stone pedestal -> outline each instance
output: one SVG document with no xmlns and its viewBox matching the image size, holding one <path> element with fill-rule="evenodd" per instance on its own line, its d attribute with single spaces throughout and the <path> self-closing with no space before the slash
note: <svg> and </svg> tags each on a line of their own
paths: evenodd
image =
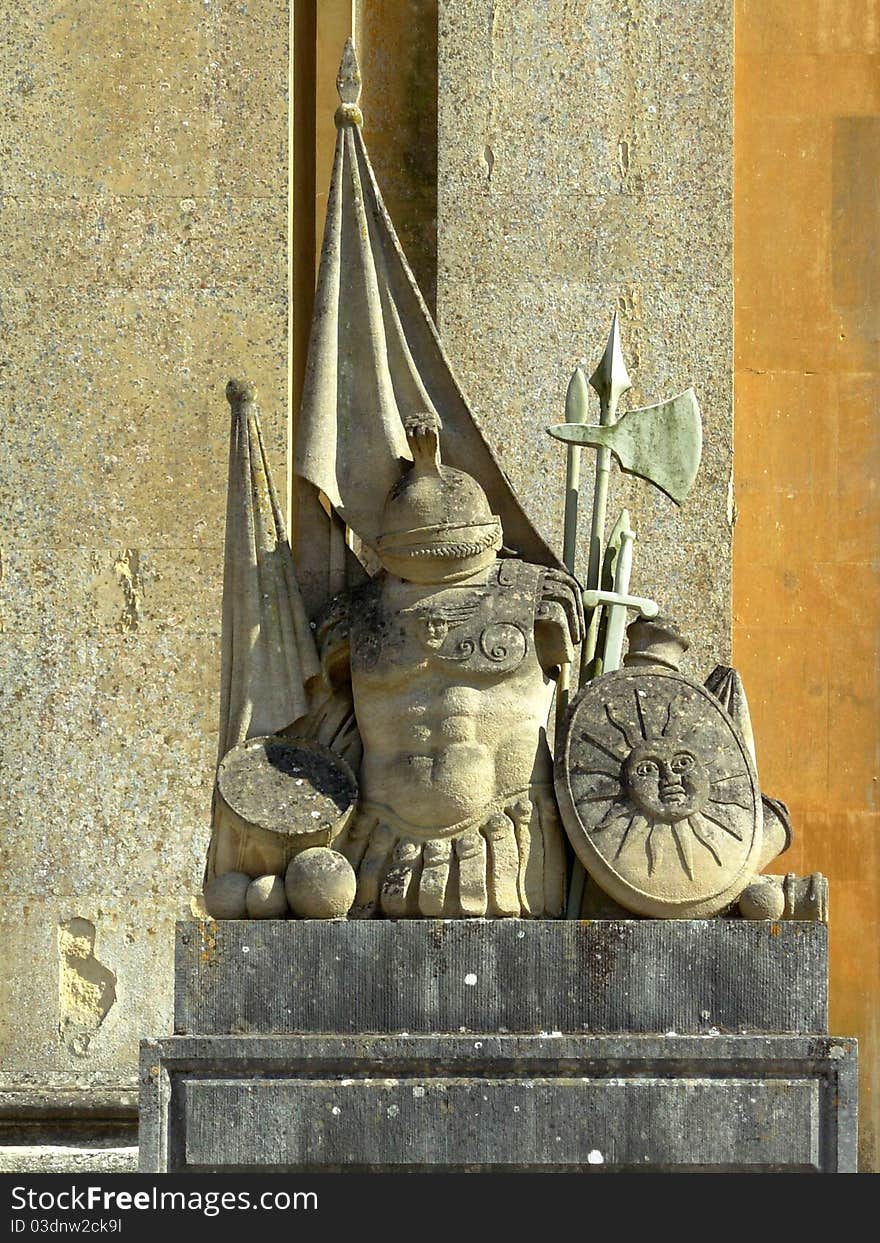
<svg viewBox="0 0 880 1243">
<path fill-rule="evenodd" d="M 376 922 L 243 921 L 178 925 L 175 1036 L 141 1045 L 141 1169 L 148 1171 L 461 1170 L 584 1171 L 590 1170 L 841 1171 L 856 1169 L 856 1044 L 826 1035 L 827 933 L 819 924 L 732 921 L 536 921 Z"/>
</svg>

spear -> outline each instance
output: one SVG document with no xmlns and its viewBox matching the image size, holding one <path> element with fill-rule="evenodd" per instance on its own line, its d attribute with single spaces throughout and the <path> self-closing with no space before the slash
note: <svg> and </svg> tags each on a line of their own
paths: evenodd
<svg viewBox="0 0 880 1243">
<path fill-rule="evenodd" d="M 615 311 L 606 349 L 589 383 L 600 397 L 600 425 L 587 425 L 582 418 L 546 428 L 550 436 L 570 444 L 589 445 L 596 449 L 596 474 L 587 576 L 584 600 L 588 624 L 582 651 L 581 683 L 602 672 L 602 658 L 598 653 L 602 605 L 609 602 L 600 598 L 611 457 L 615 457 L 624 471 L 648 480 L 680 506 L 691 489 L 699 467 L 702 442 L 701 421 L 697 400 L 691 389 L 657 405 L 631 410 L 618 419 L 617 408 L 620 396 L 632 386 L 621 353 L 618 317 Z"/>
<path fill-rule="evenodd" d="M 618 314 L 615 310 L 605 352 L 589 381 L 600 398 L 600 426 L 607 427 L 616 423 L 617 406 L 620 396 L 631 388 L 631 381 L 626 369 L 621 350 Z M 586 587 L 586 591 L 598 591 L 600 587 L 611 461 L 611 449 L 601 446 L 597 448 L 592 518 Z M 581 682 L 597 674 L 596 661 L 601 610 L 598 605 L 590 610 L 581 658 Z"/>
<path fill-rule="evenodd" d="M 618 315 L 615 311 L 605 351 L 589 382 L 600 398 L 600 425 L 586 425 L 588 394 L 583 371 L 579 366 L 570 380 L 566 401 L 567 422 L 546 428 L 553 438 L 566 442 L 568 448 L 563 560 L 571 573 L 574 569 L 579 491 L 580 458 L 571 452 L 574 446 L 591 445 L 597 453 L 586 589 L 582 593 L 588 624 L 582 651 L 581 682 L 620 665 L 627 609 L 636 609 L 645 616 L 655 616 L 659 608 L 654 601 L 629 595 L 633 535 L 626 510 L 621 516 L 606 549 L 605 530 L 612 454 L 623 470 L 647 480 L 681 506 L 695 480 L 700 461 L 702 440 L 700 413 L 695 395 L 690 389 L 661 404 L 630 411 L 618 420 L 617 408 L 620 397 L 632 387 L 621 352 Z M 567 918 L 579 918 L 585 881 L 583 866 L 576 859 L 569 887 Z M 569 699 L 569 673 L 567 665 L 561 672 L 557 688 L 557 732 Z M 597 655 L 603 604 L 608 610 L 603 656 Z"/>
<path fill-rule="evenodd" d="M 568 571 L 574 575 L 575 567 L 582 446 L 569 441 L 567 449 L 566 495 L 565 500 L 563 561 Z M 586 376 L 582 367 L 578 365 L 571 377 L 566 396 L 566 421 L 570 423 L 585 423 L 587 418 L 588 393 Z"/>
<path fill-rule="evenodd" d="M 600 396 L 600 425 L 607 426 L 614 422 L 619 397 L 632 386 L 620 350 L 618 316 L 615 310 L 606 350 L 589 383 Z M 611 449 L 600 447 L 597 451 L 595 482 L 587 578 L 587 589 L 598 591 L 601 586 L 603 551 L 611 457 Z M 577 535 L 580 473 L 580 452 L 573 452 L 577 443 L 569 440 L 567 448 L 567 479 L 565 508 L 563 561 L 570 573 L 574 573 Z M 566 420 L 568 424 L 586 424 L 588 408 L 588 391 L 584 370 L 579 366 L 572 375 L 566 397 Z M 601 608 L 598 604 L 591 610 L 581 656 L 581 682 L 596 653 Z M 575 859 L 569 886 L 567 918 L 579 917 L 586 876 L 581 860 Z M 569 700 L 570 666 L 563 666 L 557 685 L 556 722 L 558 734 Z"/>
<path fill-rule="evenodd" d="M 565 507 L 564 511 L 563 562 L 569 573 L 574 574 L 576 557 L 581 458 L 583 446 L 569 441 L 567 447 Z M 582 367 L 578 366 L 572 374 L 567 390 L 565 407 L 567 423 L 582 424 L 586 422 L 588 401 L 587 380 Z M 566 664 L 561 667 L 556 689 L 556 722 L 559 727 L 569 702 L 570 692 L 571 665 Z"/>
</svg>

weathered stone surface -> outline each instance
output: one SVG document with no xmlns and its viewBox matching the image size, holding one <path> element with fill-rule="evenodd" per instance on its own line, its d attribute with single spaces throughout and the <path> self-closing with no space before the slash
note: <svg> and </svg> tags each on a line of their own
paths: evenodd
<svg viewBox="0 0 880 1243">
<path fill-rule="evenodd" d="M 238 871 L 230 871 L 214 878 L 206 885 L 203 897 L 206 910 L 211 917 L 219 920 L 244 918 L 247 911 L 247 895 L 252 881 L 248 874 Z"/>
<path fill-rule="evenodd" d="M 568 836 L 585 867 L 614 899 L 641 915 L 684 918 L 712 916 L 734 902 L 758 870 L 762 855 L 762 803 L 752 755 L 730 716 L 706 689 L 672 669 L 657 665 L 619 670 L 590 682 L 573 701 L 557 744 L 555 762 L 556 790 Z"/>
<path fill-rule="evenodd" d="M 743 891 L 739 899 L 738 905 L 741 915 L 747 919 L 762 919 L 779 920 L 783 916 L 785 909 L 785 896 L 781 885 L 775 884 L 770 880 L 760 877 Z"/>
<path fill-rule="evenodd" d="M 694 642 L 684 668 L 701 675 L 729 656 L 731 512 L 732 185 L 732 7 L 723 0 L 691 5 L 601 0 L 550 0 L 542 4 L 497 5 L 488 0 L 440 0 L 439 15 L 438 186 L 438 321 L 444 344 L 496 452 L 544 537 L 561 546 L 565 451 L 542 432 L 546 423 L 563 420 L 565 387 L 576 363 L 596 364 L 615 309 L 620 311 L 624 354 L 634 385 L 623 408 L 664 400 L 693 384 L 704 418 L 704 454 L 694 491 L 680 512 L 650 485 L 615 474 L 608 522 L 626 505 L 638 535 L 631 589 L 674 613 Z M 582 512 L 589 515 L 592 473 L 588 451 L 583 471 Z M 587 565 L 584 529 L 579 569 Z"/>
<path fill-rule="evenodd" d="M 100 899 L 88 891 L 78 895 L 53 894 L 28 900 L 6 899 L 0 927 L 6 958 L 1 998 L 7 1014 L 20 1017 L 4 1026 L 1 1091 L 11 1096 L 25 1087 L 45 1100 L 73 1091 L 88 1096 L 91 1091 L 130 1090 L 133 1078 L 132 1061 L 145 1028 L 172 1029 L 174 919 L 167 916 L 168 904 L 158 904 L 152 896 L 134 893 Z M 93 948 L 80 959 L 69 953 L 69 932 L 82 929 L 86 942 L 94 935 Z M 179 903 L 179 911 L 184 914 L 189 904 Z"/>
<path fill-rule="evenodd" d="M 376 0 L 357 9 L 356 38 L 364 78 L 361 104 L 365 118 L 365 133 L 377 179 L 406 256 L 431 312 L 436 304 L 437 66 L 437 0 Z M 324 160 L 330 165 L 329 150 Z"/>
<path fill-rule="evenodd" d="M 285 873 L 284 888 L 293 914 L 306 919 L 336 919 L 347 915 L 354 901 L 357 883 L 354 871 L 347 859 L 336 851 L 317 846 L 303 852 L 292 860 Z"/>
<path fill-rule="evenodd" d="M 817 1033 L 827 1031 L 827 929 L 819 924 L 734 921 L 446 921 L 366 921 L 327 923 L 321 921 L 185 923 L 178 925 L 174 1030 L 180 1034 L 437 1031 L 604 1032 L 738 1032 Z"/>
<path fill-rule="evenodd" d="M 570 1172 L 643 1170 L 670 1171 L 851 1171 L 855 1169 L 856 1042 L 826 1037 L 544 1036 L 384 1036 L 178 1037 L 143 1043 L 141 1066 L 141 1169 L 146 1171 L 219 1170 L 521 1170 Z"/>
<path fill-rule="evenodd" d="M 259 877 L 250 883 L 246 895 L 246 914 L 252 919 L 276 919 L 286 917 L 289 911 L 283 879 L 279 876 L 272 874 Z"/>
<path fill-rule="evenodd" d="M 441 424 L 435 411 L 407 414 L 403 423 L 411 459 L 383 499 L 375 545 L 384 573 L 334 598 L 317 622 L 321 660 L 335 691 L 351 695 L 364 754 L 357 777 L 360 796 L 356 816 L 332 843 L 348 860 L 358 877 L 353 917 L 559 917 L 565 906 L 565 846 L 552 788 L 552 764 L 545 734 L 557 670 L 571 662 L 582 632 L 583 615 L 577 583 L 562 570 L 499 554 L 504 539 L 501 522 L 476 476 L 442 463 Z"/>
<path fill-rule="evenodd" d="M 349 765 L 332 751 L 311 739 L 292 740 L 276 735 L 253 737 L 229 749 L 218 767 L 216 793 L 223 811 L 215 811 L 215 848 L 212 853 L 213 866 L 219 873 L 231 868 L 244 871 L 254 878 L 271 873 L 282 878 L 291 859 L 304 849 L 327 846 L 333 836 L 339 833 L 353 815 L 358 792 L 356 779 Z"/>
<path fill-rule="evenodd" d="M 48 1143 L 39 1145 L 18 1145 L 0 1146 L 0 1173 L 56 1174 L 63 1173 L 81 1174 L 86 1173 L 133 1173 L 138 1170 L 138 1146 L 116 1147 L 103 1147 L 71 1144 L 65 1145 Z"/>
<path fill-rule="evenodd" d="M 0 854 L 4 949 L 2 971 L 4 1086 L 43 1085 L 46 1101 L 69 1088 L 85 1097 L 134 1075 L 138 1038 L 146 1028 L 171 1023 L 173 921 L 195 914 L 208 835 L 215 734 L 224 479 L 229 451 L 224 382 L 239 368 L 260 383 L 267 405 L 267 449 L 283 478 L 287 431 L 287 0 L 257 0 L 245 10 L 228 0 L 71 5 L 25 0 L 5 12 L 0 61 L 0 227 L 4 233 L 1 388 L 5 446 L 0 471 Z M 63 931 L 77 920 L 94 928 L 94 948 L 81 959 L 62 950 Z"/>
<path fill-rule="evenodd" d="M 327 844 L 339 827 L 339 821 L 350 809 L 356 797 L 356 786 L 349 770 L 332 753 L 308 740 L 288 740 L 272 736 L 250 739 L 226 754 L 217 771 L 218 790 L 229 805 L 245 820 L 275 832 L 300 835 L 308 845 Z"/>
<path fill-rule="evenodd" d="M 137 1120 L 138 1090 L 135 1074 L 126 1084 L 111 1072 L 98 1070 L 82 1057 L 77 1070 L 72 1057 L 70 1071 L 65 1075 L 15 1069 L 0 1076 L 0 1172 L 55 1172 L 101 1170 L 109 1172 L 136 1169 L 138 1131 Z"/>
</svg>

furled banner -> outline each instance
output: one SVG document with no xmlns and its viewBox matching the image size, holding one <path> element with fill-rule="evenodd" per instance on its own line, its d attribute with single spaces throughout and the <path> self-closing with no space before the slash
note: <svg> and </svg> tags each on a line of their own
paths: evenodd
<svg viewBox="0 0 880 1243">
<path fill-rule="evenodd" d="M 315 529 L 327 518 L 308 494 L 308 486 L 321 492 L 344 523 L 368 545 L 374 545 L 385 497 L 399 476 L 401 459 L 410 459 L 401 419 L 414 412 L 433 411 L 441 418 L 443 461 L 478 478 L 502 523 L 506 546 L 531 561 L 553 566 L 560 564 L 528 519 L 479 428 L 451 370 L 433 322 L 402 251 L 376 181 L 361 133 L 360 76 L 353 47 L 348 41 L 337 81 L 342 102 L 336 115 L 338 131 L 301 407 L 296 426 L 295 467 L 298 504 L 294 548 L 301 582 L 314 607 L 316 588 L 328 558 L 327 534 Z M 338 581 L 317 595 L 325 595 L 342 584 Z"/>
</svg>

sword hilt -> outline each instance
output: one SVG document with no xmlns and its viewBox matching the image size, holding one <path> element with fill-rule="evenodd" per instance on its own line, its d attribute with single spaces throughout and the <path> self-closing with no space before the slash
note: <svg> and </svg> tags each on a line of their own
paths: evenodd
<svg viewBox="0 0 880 1243">
<path fill-rule="evenodd" d="M 601 605 L 616 605 L 637 611 L 644 618 L 655 618 L 659 613 L 659 607 L 657 603 L 647 598 L 601 590 L 587 590 L 582 593 L 585 608 L 594 609 Z"/>
</svg>

